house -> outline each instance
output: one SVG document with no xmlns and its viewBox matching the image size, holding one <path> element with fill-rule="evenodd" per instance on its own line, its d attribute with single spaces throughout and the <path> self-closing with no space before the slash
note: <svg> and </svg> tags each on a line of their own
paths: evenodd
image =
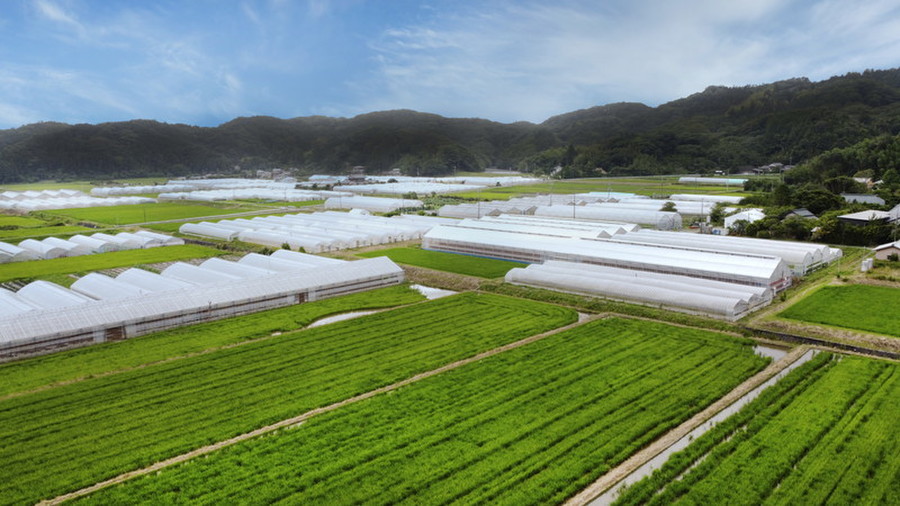
<svg viewBox="0 0 900 506">
<path fill-rule="evenodd" d="M 889 212 L 873 210 L 862 211 L 838 216 L 838 220 L 847 223 L 855 225 L 863 226 L 872 222 L 883 221 L 887 221 L 889 217 Z"/>
<path fill-rule="evenodd" d="M 884 205 L 885 201 L 881 198 L 875 195 L 867 194 L 856 194 L 842 193 L 841 196 L 846 202 L 851 203 L 859 203 L 877 205 Z"/>
<path fill-rule="evenodd" d="M 866 187 L 871 189 L 874 185 L 875 184 L 872 180 L 871 178 L 859 177 L 855 177 L 852 179 L 856 182 L 866 186 Z"/>
<path fill-rule="evenodd" d="M 804 208 L 799 208 L 791 211 L 785 215 L 785 218 L 792 217 L 798 217 L 806 219 L 816 219 L 817 217 L 815 214 L 811 213 L 808 209 Z"/>
<path fill-rule="evenodd" d="M 900 203 L 896 206 L 888 211 L 888 221 L 891 223 L 895 223 L 900 222 Z"/>
<path fill-rule="evenodd" d="M 879 245 L 872 249 L 875 251 L 875 258 L 879 260 L 887 260 L 890 255 L 896 255 L 900 256 L 900 241 L 895 241 L 895 242 Z"/>
</svg>

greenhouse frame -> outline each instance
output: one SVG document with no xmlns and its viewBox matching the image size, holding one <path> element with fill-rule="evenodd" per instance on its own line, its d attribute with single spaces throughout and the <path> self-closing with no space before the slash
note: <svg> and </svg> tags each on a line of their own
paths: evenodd
<svg viewBox="0 0 900 506">
<path fill-rule="evenodd" d="M 332 265 L 241 279 L 198 267 L 202 271 L 217 274 L 220 281 L 205 285 L 192 284 L 185 289 L 183 284 L 170 290 L 151 292 L 135 287 L 141 294 L 122 298 L 109 298 L 110 282 L 127 283 L 123 280 L 93 276 L 78 288 L 104 299 L 97 300 L 45 281 L 36 281 L 20 289 L 13 298 L 0 295 L 0 303 L 5 308 L 16 306 L 11 310 L 0 309 L 0 320 L 0 357 L 5 358 L 43 353 L 56 349 L 124 339 L 170 328 L 302 303 L 401 283 L 404 279 L 404 271 L 385 256 L 355 261 L 338 261 Z M 29 305 L 40 305 L 41 309 L 21 310 Z"/>
</svg>

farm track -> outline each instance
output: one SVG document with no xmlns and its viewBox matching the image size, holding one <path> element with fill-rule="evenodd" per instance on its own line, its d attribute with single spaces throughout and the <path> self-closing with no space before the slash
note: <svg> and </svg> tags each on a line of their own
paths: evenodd
<svg viewBox="0 0 900 506">
<path fill-rule="evenodd" d="M 583 506 L 589 504 L 596 498 L 681 439 L 719 412 L 726 408 L 763 383 L 780 372 L 800 358 L 808 351 L 806 347 L 799 347 L 792 350 L 780 360 L 771 364 L 763 370 L 744 382 L 703 410 L 632 456 L 616 467 L 612 469 L 579 493 L 566 501 L 565 506 Z"/>
<path fill-rule="evenodd" d="M 418 374 L 398 382 L 322 407 L 311 410 L 295 417 L 289 418 L 219 442 L 199 448 L 190 452 L 158 462 L 150 466 L 125 473 L 110 479 L 52 499 L 39 502 L 38 505 L 54 505 L 93 493 L 107 487 L 162 470 L 173 465 L 201 456 L 209 454 L 226 447 L 272 432 L 297 426 L 311 418 L 372 397 L 395 390 L 433 376 L 473 363 L 498 354 L 530 344 L 545 338 L 606 316 L 580 313 L 576 322 L 480 353 L 471 357 L 453 362 L 432 370 Z"/>
</svg>

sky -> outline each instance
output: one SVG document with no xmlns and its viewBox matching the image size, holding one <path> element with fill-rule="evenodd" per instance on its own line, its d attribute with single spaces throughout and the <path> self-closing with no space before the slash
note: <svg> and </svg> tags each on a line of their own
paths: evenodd
<svg viewBox="0 0 900 506">
<path fill-rule="evenodd" d="M 900 67 L 900 2 L 893 0 L 190 0 L 0 0 L 0 129 L 42 121 L 89 123 L 146 119 L 211 127 L 241 116 L 267 115 L 283 118 L 317 115 L 348 117 L 379 110 L 410 109 L 453 117 L 478 117 L 506 123 L 525 121 L 538 123 L 554 115 L 614 102 L 640 102 L 654 106 L 701 91 L 710 85 L 744 86 L 803 76 L 815 81 L 850 72 Z"/>
</svg>

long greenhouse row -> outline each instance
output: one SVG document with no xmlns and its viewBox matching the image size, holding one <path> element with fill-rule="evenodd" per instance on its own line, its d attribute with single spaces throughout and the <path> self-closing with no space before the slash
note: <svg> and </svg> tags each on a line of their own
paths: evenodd
<svg viewBox="0 0 900 506">
<path fill-rule="evenodd" d="M 0 200 L 0 210 L 12 210 L 21 212 L 92 207 L 99 207 L 155 203 L 156 199 L 130 196 L 121 197 L 99 198 L 81 195 L 50 198 L 44 197 L 20 199 Z"/>
<path fill-rule="evenodd" d="M 235 263 L 214 257 L 198 265 L 176 262 L 158 274 L 135 268 L 129 269 L 115 277 L 91 273 L 74 282 L 70 289 L 47 281 L 34 281 L 14 292 L 0 288 L 0 356 L 7 357 L 54 348 L 129 338 L 159 330 L 300 303 L 399 283 L 403 281 L 403 271 L 387 258 L 381 257 L 351 262 L 280 250 L 269 256 L 250 253 Z"/>
<path fill-rule="evenodd" d="M 510 270 L 505 277 L 506 282 L 569 292 L 612 298 L 629 302 L 636 302 L 736 320 L 752 311 L 772 301 L 772 290 L 762 287 L 676 275 L 596 265 L 551 260 L 544 263 Z"/>
<path fill-rule="evenodd" d="M 235 240 L 277 248 L 287 245 L 294 250 L 302 249 L 310 254 L 419 239 L 435 225 L 452 223 L 456 220 L 414 215 L 404 215 L 388 218 L 362 214 L 327 211 L 317 213 L 303 213 L 245 219 L 241 218 L 214 222 L 187 223 L 180 227 L 180 233 L 231 241 Z"/>
<path fill-rule="evenodd" d="M 400 209 L 422 208 L 425 204 L 420 200 L 414 199 L 388 198 L 364 196 L 352 196 L 350 197 L 338 196 L 327 198 L 324 205 L 326 209 L 348 209 L 346 210 L 358 209 L 373 212 L 386 213 L 396 211 Z"/>
<path fill-rule="evenodd" d="M 102 233 L 96 233 L 89 236 L 78 234 L 66 239 L 51 237 L 42 240 L 28 239 L 22 241 L 16 245 L 0 242 L 0 264 L 4 263 L 77 256 L 115 251 L 135 249 L 143 249 L 184 244 L 184 240 L 163 234 L 147 231 L 138 231 L 133 233 L 123 232 L 113 235 Z"/>
</svg>

